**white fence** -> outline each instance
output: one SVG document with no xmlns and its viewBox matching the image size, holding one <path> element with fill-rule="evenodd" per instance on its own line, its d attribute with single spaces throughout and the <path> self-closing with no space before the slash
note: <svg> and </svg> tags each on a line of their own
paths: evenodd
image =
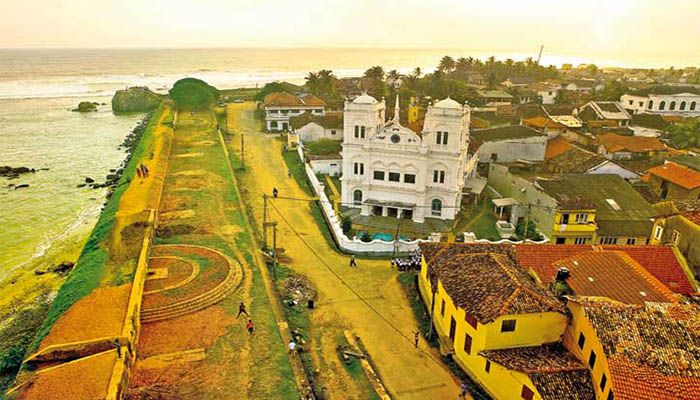
<svg viewBox="0 0 700 400">
<path fill-rule="evenodd" d="M 358 238 L 349 238 L 343 233 L 342 228 L 341 221 L 335 213 L 332 204 L 325 193 L 324 184 L 320 182 L 310 165 L 306 163 L 303 151 L 303 146 L 300 142 L 297 150 L 300 158 L 305 167 L 306 174 L 315 194 L 319 199 L 320 207 L 332 234 L 339 247 L 344 251 L 351 253 L 362 254 L 389 254 L 395 251 L 400 252 L 408 252 L 418 249 L 419 243 L 431 241 L 419 239 L 412 241 L 396 240 L 398 241 L 387 241 L 376 239 L 366 243 Z M 439 241 L 439 236 L 435 238 Z"/>
</svg>

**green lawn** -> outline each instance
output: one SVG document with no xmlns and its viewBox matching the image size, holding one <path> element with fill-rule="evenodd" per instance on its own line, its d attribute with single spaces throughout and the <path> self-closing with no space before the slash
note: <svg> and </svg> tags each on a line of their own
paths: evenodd
<svg viewBox="0 0 700 400">
<path fill-rule="evenodd" d="M 325 139 L 321 139 L 317 141 L 304 144 L 304 147 L 309 154 L 318 155 L 323 155 L 338 154 L 341 150 L 341 142 L 337 140 Z"/>
</svg>

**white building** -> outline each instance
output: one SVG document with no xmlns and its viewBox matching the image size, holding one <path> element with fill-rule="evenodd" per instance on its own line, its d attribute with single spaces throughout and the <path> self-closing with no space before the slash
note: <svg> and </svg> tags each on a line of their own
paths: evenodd
<svg viewBox="0 0 700 400">
<path fill-rule="evenodd" d="M 621 127 L 630 125 L 631 117 L 619 102 L 605 101 L 589 101 L 589 102 L 580 107 L 576 112 L 577 117 L 584 122 L 596 121 L 597 120 L 614 121 Z"/>
<path fill-rule="evenodd" d="M 548 138 L 546 134 L 531 128 L 520 125 L 509 126 L 485 129 L 475 130 L 471 132 L 471 139 L 469 147 L 469 153 L 477 157 L 479 162 L 500 162 L 507 163 L 521 160 L 528 161 L 544 161 Z"/>
<path fill-rule="evenodd" d="M 298 135 L 299 140 L 305 143 L 316 141 L 323 139 L 338 140 L 343 140 L 343 116 L 341 112 L 326 112 L 325 115 L 314 115 L 311 113 L 307 112 L 290 118 L 291 133 Z"/>
<path fill-rule="evenodd" d="M 689 117 L 700 116 L 700 89 L 689 86 L 657 86 L 649 88 L 633 91 L 622 96 L 620 101 L 624 108 L 633 114 L 639 114 L 644 113 L 666 115 L 675 115 Z"/>
<path fill-rule="evenodd" d="M 351 207 L 361 208 L 361 215 L 378 215 L 412 219 L 417 222 L 422 222 L 428 217 L 453 220 L 461 205 L 469 134 L 470 108 L 448 98 L 428 107 L 422 132 L 417 133 L 399 123 L 398 97 L 393 120 L 385 121 L 385 103 L 365 94 L 350 102 L 346 100 L 344 110 L 344 140 L 342 146 L 342 203 Z"/>
<path fill-rule="evenodd" d="M 290 127 L 290 117 L 298 116 L 306 112 L 316 115 L 321 116 L 325 115 L 325 102 L 319 98 L 310 94 L 297 96 L 284 92 L 268 93 L 263 102 L 265 117 L 266 129 L 269 131 L 287 131 Z"/>
</svg>

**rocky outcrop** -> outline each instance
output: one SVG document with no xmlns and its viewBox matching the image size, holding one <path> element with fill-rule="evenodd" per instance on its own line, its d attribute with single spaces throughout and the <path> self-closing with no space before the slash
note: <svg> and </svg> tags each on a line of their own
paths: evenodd
<svg viewBox="0 0 700 400">
<path fill-rule="evenodd" d="M 32 173 L 36 172 L 36 169 L 27 167 L 20 167 L 0 166 L 0 176 L 5 177 L 11 179 L 18 178 L 21 174 Z"/>
<path fill-rule="evenodd" d="M 100 104 L 96 102 L 82 101 L 77 105 L 79 106 L 71 111 L 76 112 L 90 112 L 97 111 L 97 106 Z"/>
<path fill-rule="evenodd" d="M 162 96 L 151 91 L 146 87 L 131 87 L 124 90 L 118 90 L 112 98 L 112 108 L 113 112 L 118 113 L 149 112 L 155 109 L 159 105 L 162 100 Z"/>
</svg>

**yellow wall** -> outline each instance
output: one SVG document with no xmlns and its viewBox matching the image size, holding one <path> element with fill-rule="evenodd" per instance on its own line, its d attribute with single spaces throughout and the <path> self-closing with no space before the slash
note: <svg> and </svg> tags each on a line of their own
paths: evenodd
<svg viewBox="0 0 700 400">
<path fill-rule="evenodd" d="M 420 107 L 416 98 L 415 97 L 411 97 L 407 113 L 407 119 L 408 123 L 412 123 L 417 121 L 419 118 L 419 113 Z"/>
<path fill-rule="evenodd" d="M 565 347 L 588 367 L 589 357 L 592 351 L 596 353 L 596 361 L 592 371 L 589 366 L 594 387 L 596 391 L 596 398 L 602 400 L 607 399 L 608 394 L 612 388 L 612 381 L 606 356 L 592 326 L 586 318 L 582 307 L 577 303 L 570 301 L 568 307 L 572 314 L 572 320 L 564 333 L 563 342 Z M 580 349 L 578 345 L 579 333 L 584 333 L 585 339 L 583 349 Z M 604 392 L 600 390 L 600 384 L 603 374 L 608 378 Z"/>
<path fill-rule="evenodd" d="M 485 371 L 486 359 L 478 354 L 481 350 L 486 350 L 538 345 L 558 341 L 566 328 L 567 317 L 560 313 L 553 312 L 504 316 L 486 325 L 478 323 L 476 329 L 467 323 L 465 317 L 465 310 L 456 307 L 443 288 L 442 284 L 438 281 L 434 310 L 434 325 L 443 342 L 449 342 L 449 331 L 452 317 L 456 323 L 453 358 L 468 375 L 488 391 L 496 399 L 521 399 L 522 386 L 527 385 L 535 394 L 534 399 L 542 399 L 526 374 L 511 370 L 492 362 L 490 373 Z M 427 276 L 427 267 L 423 261 L 419 281 L 419 288 L 429 313 L 431 308 L 432 292 Z M 516 319 L 516 328 L 514 332 L 500 332 L 502 319 Z M 464 348 L 467 333 L 472 339 L 471 351 L 468 355 Z M 443 299 L 445 303 L 444 316 L 442 312 Z"/>
<path fill-rule="evenodd" d="M 577 238 L 585 238 L 586 242 L 581 244 L 593 244 L 595 241 L 595 234 L 597 227 L 595 220 L 596 215 L 595 210 L 557 210 L 554 217 L 554 224 L 553 224 L 551 241 L 555 243 L 557 238 L 565 238 L 565 244 L 575 244 Z M 576 214 L 586 214 L 588 218 L 586 223 L 576 223 Z M 569 221 L 566 225 L 562 223 L 564 214 L 569 214 Z"/>
</svg>

